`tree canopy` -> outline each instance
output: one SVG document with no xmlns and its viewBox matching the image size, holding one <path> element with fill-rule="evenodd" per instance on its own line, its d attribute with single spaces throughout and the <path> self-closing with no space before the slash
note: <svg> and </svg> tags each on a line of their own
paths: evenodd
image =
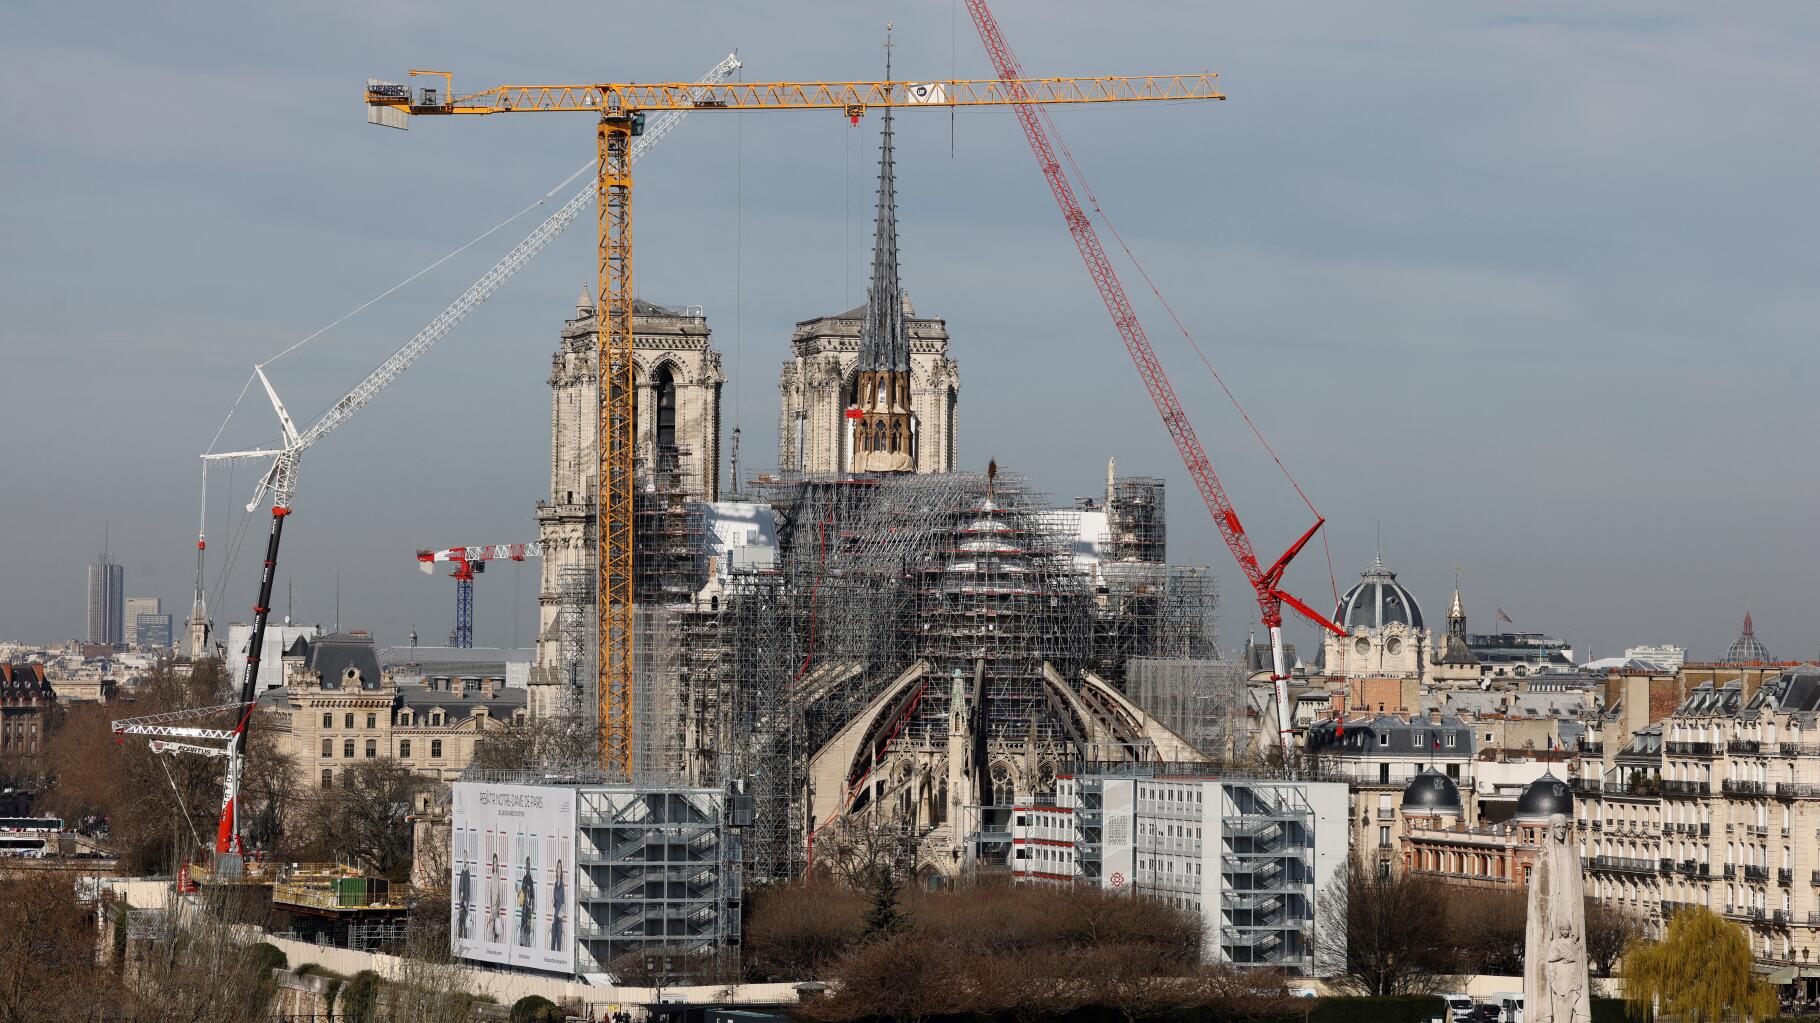
<svg viewBox="0 0 1820 1023">
<path fill-rule="evenodd" d="M 1646 1017 L 1653 1006 L 1660 1013 L 1698 1023 L 1737 1019 L 1756 1021 L 1775 1017 L 1780 1009 L 1773 988 L 1752 972 L 1752 955 L 1746 932 L 1706 908 L 1683 909 L 1670 917 L 1662 941 L 1634 940 L 1624 953 L 1625 998 L 1639 1015 Z"/>
</svg>

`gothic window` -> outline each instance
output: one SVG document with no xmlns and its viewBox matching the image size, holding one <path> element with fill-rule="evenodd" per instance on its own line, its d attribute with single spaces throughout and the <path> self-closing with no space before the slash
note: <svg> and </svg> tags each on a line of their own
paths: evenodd
<svg viewBox="0 0 1820 1023">
<path fill-rule="evenodd" d="M 671 366 L 665 364 L 658 372 L 652 381 L 656 407 L 656 445 L 659 450 L 676 448 L 677 407 L 676 383 Z"/>
</svg>

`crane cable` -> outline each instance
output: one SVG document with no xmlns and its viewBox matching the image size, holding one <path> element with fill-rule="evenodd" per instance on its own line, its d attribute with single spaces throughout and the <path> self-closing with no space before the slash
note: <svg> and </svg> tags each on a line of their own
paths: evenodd
<svg viewBox="0 0 1820 1023">
<path fill-rule="evenodd" d="M 1094 214 L 1105 226 L 1201 362 L 1309 511 L 1318 519 L 1322 517 L 1291 472 L 1177 314 L 1103 209 L 1095 193 L 1046 108 L 1038 106 L 1036 111 L 1082 189 Z M 1322 529 L 1321 534 L 1329 569 L 1330 581 L 1336 603 L 1338 599 L 1337 582 L 1326 530 Z"/>
<path fill-rule="evenodd" d="M 590 160 L 532 203 L 397 283 L 311 334 L 280 351 L 258 365 L 265 366 L 280 359 L 332 329 L 371 306 L 395 293 L 456 256 L 544 204 L 578 178 L 594 169 L 598 161 Z"/>
</svg>

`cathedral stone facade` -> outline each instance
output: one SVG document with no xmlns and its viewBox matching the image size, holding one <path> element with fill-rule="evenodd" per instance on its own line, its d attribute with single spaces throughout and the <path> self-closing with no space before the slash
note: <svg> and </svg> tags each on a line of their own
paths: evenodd
<svg viewBox="0 0 1820 1023">
<path fill-rule="evenodd" d="M 810 474 L 841 474 L 854 471 L 853 430 L 847 410 L 859 406 L 860 348 L 868 308 L 863 305 L 844 312 L 797 322 L 791 341 L 792 355 L 780 374 L 779 469 Z M 949 334 L 942 318 L 918 316 L 906 294 L 901 302 L 909 340 L 910 406 L 914 435 L 913 470 L 919 473 L 953 472 L 956 467 L 956 414 L 960 383 L 958 364 L 948 356 Z"/>
<path fill-rule="evenodd" d="M 532 678 L 532 713 L 539 716 L 555 712 L 562 639 L 559 617 L 565 568 L 581 568 L 592 580 L 597 462 L 598 398 L 595 305 L 584 287 L 573 317 L 564 322 L 549 378 L 552 402 L 551 483 L 548 496 L 537 504 L 536 513 L 544 553 L 540 577 L 538 651 Z M 634 300 L 635 460 L 641 489 L 661 480 L 690 500 L 718 500 L 720 485 L 721 390 L 724 379 L 720 354 L 712 345 L 711 332 L 699 306 L 678 310 Z"/>
</svg>

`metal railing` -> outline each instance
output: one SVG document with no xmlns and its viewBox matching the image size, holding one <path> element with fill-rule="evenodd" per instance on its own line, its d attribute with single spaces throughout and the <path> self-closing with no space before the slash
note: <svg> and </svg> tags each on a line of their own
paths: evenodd
<svg viewBox="0 0 1820 1023">
<path fill-rule="evenodd" d="M 1820 798 L 1820 784 L 1810 783 L 1776 783 L 1776 795 L 1780 798 L 1786 799 L 1805 798 Z"/>
<path fill-rule="evenodd" d="M 1652 874 L 1658 871 L 1658 861 L 1634 857 L 1606 856 L 1594 856 L 1591 863 L 1592 869 L 1623 872 Z"/>
<path fill-rule="evenodd" d="M 1660 793 L 1665 796 L 1706 796 L 1712 794 L 1709 783 L 1701 781 L 1664 780 L 1660 784 Z"/>
<path fill-rule="evenodd" d="M 1726 752 L 1730 754 L 1759 754 L 1763 752 L 1764 743 L 1758 740 L 1738 739 L 1731 739 L 1726 742 Z"/>
<path fill-rule="evenodd" d="M 1716 745 L 1712 742 L 1680 741 L 1669 741 L 1664 744 L 1667 752 L 1672 755 L 1697 756 L 1709 757 L 1714 755 Z"/>
<path fill-rule="evenodd" d="M 1722 783 L 1722 791 L 1727 795 L 1754 797 L 1759 797 L 1767 794 L 1765 783 L 1757 781 L 1734 779 L 1725 779 Z"/>
<path fill-rule="evenodd" d="M 1743 869 L 1743 877 L 1747 881 L 1765 882 L 1768 878 L 1768 870 L 1766 867 L 1751 865 L 1745 865 Z"/>
</svg>

